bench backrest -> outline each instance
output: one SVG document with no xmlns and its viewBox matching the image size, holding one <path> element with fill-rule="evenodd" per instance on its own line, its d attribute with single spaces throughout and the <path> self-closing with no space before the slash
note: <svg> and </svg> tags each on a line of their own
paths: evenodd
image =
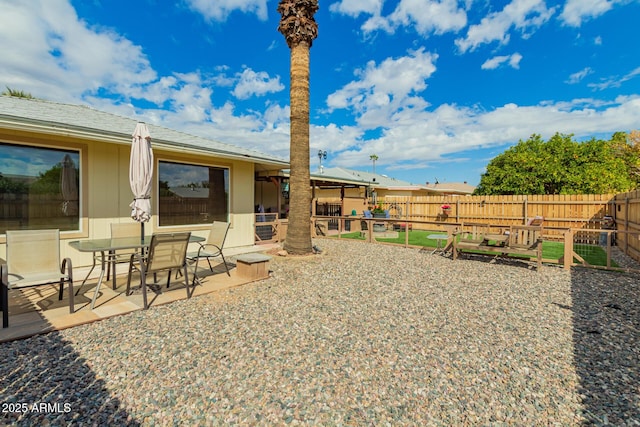
<svg viewBox="0 0 640 427">
<path fill-rule="evenodd" d="M 541 242 L 543 228 L 540 226 L 511 226 L 509 232 L 509 247 L 533 249 Z"/>
<path fill-rule="evenodd" d="M 475 241 L 479 242 L 483 240 L 484 235 L 490 232 L 490 226 L 486 224 L 464 224 L 458 232 L 462 240 L 467 241 Z"/>
</svg>

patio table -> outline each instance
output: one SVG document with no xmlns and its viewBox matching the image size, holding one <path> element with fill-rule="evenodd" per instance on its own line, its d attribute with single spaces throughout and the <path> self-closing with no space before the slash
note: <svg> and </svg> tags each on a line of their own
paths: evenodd
<svg viewBox="0 0 640 427">
<path fill-rule="evenodd" d="M 432 240 L 436 240 L 436 248 L 432 251 L 431 255 L 437 253 L 435 252 L 444 253 L 445 249 L 445 247 L 441 247 L 441 242 L 444 241 L 446 242 L 448 239 L 448 234 L 443 234 L 438 233 L 434 234 L 431 234 L 427 236 L 427 238 Z"/>
<path fill-rule="evenodd" d="M 138 236 L 134 237 L 110 238 L 79 240 L 69 242 L 69 245 L 80 252 L 93 252 L 93 264 L 87 275 L 78 289 L 78 292 L 86 282 L 96 266 L 96 260 L 100 259 L 101 268 L 100 273 L 94 294 L 92 298 L 91 309 L 94 309 L 96 299 L 106 271 L 107 263 L 108 258 L 117 250 L 126 250 L 139 249 L 144 250 L 148 249 L 152 236 L 145 236 L 143 240 Z M 189 241 L 191 243 L 201 242 L 207 240 L 203 237 L 191 235 Z M 116 280 L 115 273 L 113 276 L 113 285 L 115 290 Z"/>
</svg>

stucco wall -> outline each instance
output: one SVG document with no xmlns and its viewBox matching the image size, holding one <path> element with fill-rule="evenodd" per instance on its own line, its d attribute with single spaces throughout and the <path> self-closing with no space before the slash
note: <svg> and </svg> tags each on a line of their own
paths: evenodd
<svg viewBox="0 0 640 427">
<path fill-rule="evenodd" d="M 0 131 L 0 141 L 5 142 L 37 145 L 47 147 L 79 148 L 81 152 L 81 191 L 82 209 L 81 230 L 77 232 L 62 232 L 61 253 L 63 257 L 71 257 L 74 267 L 91 266 L 92 260 L 91 254 L 81 254 L 69 246 L 68 241 L 86 238 L 109 238 L 111 222 L 131 222 L 129 205 L 133 197 L 129 184 L 129 160 L 130 146 L 128 141 L 118 144 L 57 137 L 44 137 L 27 133 Z M 163 150 L 154 147 L 154 181 L 152 197 L 152 220 L 145 224 L 145 234 L 185 230 L 204 237 L 208 234 L 209 225 L 162 227 L 157 226 L 157 166 L 160 159 L 209 166 L 229 167 L 230 176 L 230 219 L 231 225 L 225 246 L 230 247 L 250 246 L 254 244 L 254 163 L 229 160 L 193 153 Z M 0 257 L 6 257 L 6 246 L 0 245 Z"/>
</svg>

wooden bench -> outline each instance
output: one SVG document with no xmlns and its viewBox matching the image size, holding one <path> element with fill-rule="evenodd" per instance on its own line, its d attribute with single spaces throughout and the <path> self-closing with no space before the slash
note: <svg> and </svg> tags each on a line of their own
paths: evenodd
<svg viewBox="0 0 640 427">
<path fill-rule="evenodd" d="M 269 274 L 269 262 L 271 258 L 270 256 L 259 253 L 249 253 L 247 254 L 243 254 L 236 257 L 238 275 L 252 281 L 268 278 Z"/>
<path fill-rule="evenodd" d="M 535 257 L 537 264 L 537 269 L 540 270 L 542 263 L 542 226 L 510 226 L 508 231 L 503 234 L 497 234 L 485 233 L 481 235 L 463 231 L 458 231 L 454 233 L 453 244 L 453 259 L 456 260 L 460 252 L 472 252 L 482 255 L 512 257 L 519 255 L 523 255 L 531 257 Z"/>
</svg>

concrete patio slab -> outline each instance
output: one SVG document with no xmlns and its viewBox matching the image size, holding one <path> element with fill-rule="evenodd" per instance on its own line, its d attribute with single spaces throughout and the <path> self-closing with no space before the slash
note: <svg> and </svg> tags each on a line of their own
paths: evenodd
<svg viewBox="0 0 640 427">
<path fill-rule="evenodd" d="M 69 313 L 68 302 L 66 292 L 62 300 L 58 301 L 57 286 L 9 290 L 9 328 L 0 328 L 0 343 L 29 337 L 35 335 L 77 326 L 136 311 L 143 309 L 142 294 L 139 289 L 139 275 L 135 274 L 132 277 L 132 295 L 126 296 L 127 275 L 117 275 L 117 289 L 111 289 L 111 282 L 104 281 L 102 285 L 93 310 L 89 309 L 97 281 L 97 277 L 89 278 L 74 299 L 75 313 Z M 223 266 L 219 264 L 214 266 L 214 272 L 210 271 L 208 266 L 199 268 L 198 275 L 200 282 L 193 292 L 192 298 L 232 287 L 239 286 L 251 282 L 248 278 L 239 275 L 235 267 L 235 257 L 241 253 L 269 251 L 275 245 L 261 245 L 246 249 L 241 252 L 225 251 L 231 277 L 227 275 Z M 157 306 L 188 298 L 182 278 L 176 279 L 173 272 L 170 289 L 166 288 L 166 274 L 159 275 L 157 284 L 147 291 L 150 311 Z M 74 269 L 75 285 L 74 291 L 77 292 L 88 269 Z"/>
</svg>

